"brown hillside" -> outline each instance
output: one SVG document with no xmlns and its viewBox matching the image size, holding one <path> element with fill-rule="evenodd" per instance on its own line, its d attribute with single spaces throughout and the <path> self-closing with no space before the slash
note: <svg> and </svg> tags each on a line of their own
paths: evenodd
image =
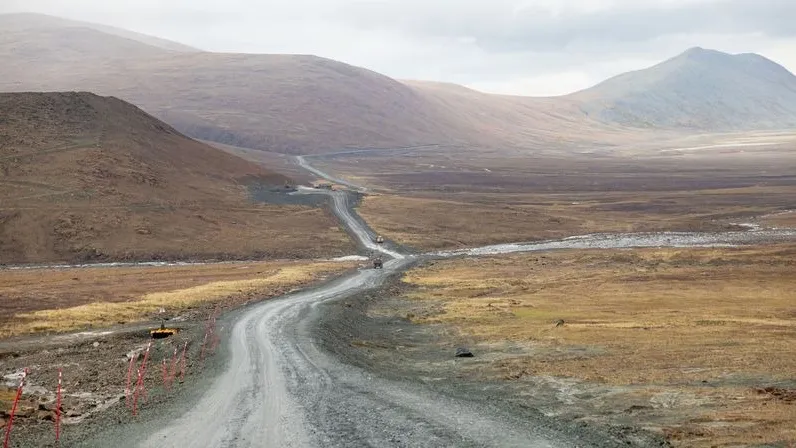
<svg viewBox="0 0 796 448">
<path fill-rule="evenodd" d="M 316 56 L 229 54 L 194 51 L 164 40 L 95 25 L 30 14 L 0 17 L 0 91 L 84 90 L 122 98 L 137 105 L 192 137 L 230 145 L 290 154 L 334 152 L 344 148 L 393 147 L 434 144 L 465 148 L 513 148 L 544 150 L 557 155 L 565 151 L 648 141 L 700 130 L 734 130 L 792 128 L 795 77 L 780 66 L 757 55 L 729 55 L 697 48 L 649 69 L 626 74 L 579 93 L 563 97 L 537 98 L 487 94 L 444 83 L 400 82 L 372 71 Z"/>
<path fill-rule="evenodd" d="M 365 69 L 314 56 L 298 55 L 264 55 L 172 52 L 106 33 L 100 43 L 87 35 L 96 29 L 53 26 L 6 32 L 5 40 L 0 40 L 0 58 L 7 62 L 0 70 L 0 90 L 86 90 L 132 102 L 190 136 L 225 144 L 294 154 L 328 152 L 350 147 L 383 147 L 431 144 L 501 147 L 509 146 L 544 147 L 561 140 L 582 142 L 625 136 L 608 125 L 590 121 L 574 102 L 564 99 L 515 97 L 483 94 L 462 88 L 446 88 L 424 83 L 404 83 Z M 32 48 L 41 54 L 34 57 L 18 48 Z M 51 49 L 47 54 L 39 48 Z"/>
<path fill-rule="evenodd" d="M 422 81 L 404 81 L 433 105 L 438 114 L 446 116 L 457 124 L 463 135 L 468 135 L 467 142 L 488 146 L 510 146 L 530 148 L 538 150 L 552 149 L 559 154 L 564 147 L 553 145 L 566 144 L 569 149 L 582 144 L 593 146 L 595 141 L 610 142 L 628 142 L 643 137 L 629 132 L 625 129 L 605 123 L 598 123 L 586 118 L 581 111 L 578 103 L 563 97 L 553 98 L 488 94 L 454 84 Z"/>
<path fill-rule="evenodd" d="M 132 55 L 123 59 L 74 56 L 40 57 L 14 56 L 12 64 L 0 70 L 7 76 L 0 77 L 0 89 L 9 91 L 88 90 L 103 95 L 113 95 L 135 104 L 193 137 L 230 145 L 297 154 L 350 147 L 373 146 L 402 146 L 455 140 L 460 132 L 458 124 L 443 115 L 415 89 L 374 72 L 318 57 L 298 55 L 260 55 L 197 53 L 166 54 L 153 56 L 127 51 Z M 96 32 L 88 29 L 68 31 L 73 36 Z M 107 36 L 103 46 L 113 46 L 116 38 Z M 88 53 L 103 54 L 104 50 L 91 49 Z M 47 37 L 40 34 L 35 37 L 47 42 Z"/>
<path fill-rule="evenodd" d="M 315 255 L 325 251 L 335 253 L 348 247 L 343 234 L 333 230 L 335 222 L 318 209 L 257 205 L 248 201 L 246 184 L 254 182 L 271 185 L 283 184 L 287 179 L 252 163 L 190 139 L 133 106 L 118 99 L 101 97 L 88 93 L 21 93 L 0 95 L 0 213 L 0 263 L 125 259 L 233 257 Z M 317 234 L 317 241 L 309 241 L 308 235 Z"/>
</svg>

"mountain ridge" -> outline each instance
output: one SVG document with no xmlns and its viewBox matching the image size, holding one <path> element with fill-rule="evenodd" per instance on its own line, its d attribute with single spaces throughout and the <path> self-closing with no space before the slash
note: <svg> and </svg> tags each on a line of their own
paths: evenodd
<svg viewBox="0 0 796 448">
<path fill-rule="evenodd" d="M 647 68 L 618 75 L 587 89 L 568 95 L 572 100 L 580 102 L 582 111 L 603 121 L 634 127 L 676 128 L 724 131 L 787 128 L 796 126 L 796 76 L 781 65 L 755 53 L 731 54 L 699 47 L 693 47 L 674 57 Z"/>
<path fill-rule="evenodd" d="M 113 51 L 114 46 L 140 45 L 128 39 L 108 35 L 99 46 L 74 28 L 57 28 L 52 32 L 58 39 L 47 40 L 47 33 L 7 33 L 6 46 L 0 44 L 0 55 L 11 62 L 0 69 L 0 91 L 56 91 L 85 90 L 118 97 L 135 104 L 193 137 L 230 145 L 293 154 L 337 151 L 342 148 L 393 147 L 440 143 L 485 146 L 521 145 L 530 131 L 540 127 L 536 140 L 549 139 L 550 128 L 570 125 L 571 121 L 557 118 L 533 106 L 481 93 L 471 97 L 459 93 L 429 92 L 427 88 L 405 84 L 374 71 L 311 55 L 261 55 L 201 52 L 197 53 L 162 52 L 153 46 L 135 46 L 136 51 Z M 13 53 L 20 45 L 35 48 L 46 47 L 53 57 L 34 57 Z M 70 50 L 69 33 L 75 33 L 76 46 L 89 56 Z M 58 54 L 59 45 L 68 47 Z"/>
<path fill-rule="evenodd" d="M 645 132 L 670 132 L 715 131 L 793 127 L 796 102 L 788 92 L 793 75 L 781 66 L 755 54 L 732 55 L 696 47 L 652 67 L 619 75 L 582 91 L 558 97 L 531 97 L 489 94 L 454 84 L 428 81 L 399 81 L 371 70 L 312 55 L 258 55 L 254 54 L 170 51 L 135 40 L 107 34 L 99 40 L 95 29 L 54 26 L 27 33 L 8 33 L 0 42 L 0 56 L 8 63 L 0 69 L 0 90 L 87 90 L 128 100 L 193 137 L 230 145 L 292 154 L 333 152 L 345 148 L 396 147 L 429 144 L 493 148 L 516 147 L 532 150 L 598 143 L 610 145 L 642 140 Z M 734 99 L 740 85 L 742 96 Z"/>
<path fill-rule="evenodd" d="M 0 29 L 13 30 L 61 27 L 81 27 L 91 29 L 115 36 L 137 41 L 144 44 L 166 50 L 185 52 L 199 52 L 203 50 L 174 41 L 146 34 L 107 25 L 84 21 L 63 18 L 46 14 L 22 12 L 15 13 L 0 14 Z"/>
</svg>

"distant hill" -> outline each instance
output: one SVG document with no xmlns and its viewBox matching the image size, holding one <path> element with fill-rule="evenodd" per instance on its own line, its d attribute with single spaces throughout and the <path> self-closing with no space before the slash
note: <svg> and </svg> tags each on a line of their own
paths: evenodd
<svg viewBox="0 0 796 448">
<path fill-rule="evenodd" d="M 620 75 L 590 88 L 566 97 L 580 103 L 583 110 L 600 121 L 634 127 L 679 128 L 706 130 L 737 130 L 796 127 L 796 77 L 785 68 L 757 54 L 740 54 L 734 55 L 696 47 L 678 56 L 649 68 Z"/>
<path fill-rule="evenodd" d="M 13 91 L 88 90 L 104 95 L 113 95 L 135 104 L 193 137 L 231 145 L 290 153 L 327 152 L 349 147 L 383 147 L 438 143 L 489 146 L 524 144 L 544 144 L 546 130 L 553 130 L 559 135 L 586 139 L 583 130 L 592 127 L 601 131 L 610 127 L 595 122 L 589 123 L 571 102 L 489 95 L 464 89 L 445 89 L 423 83 L 406 84 L 366 69 L 315 56 L 230 54 L 203 52 L 174 52 L 115 35 L 103 34 L 95 28 L 77 28 L 56 22 L 47 27 L 29 27 L 23 32 L 6 34 L 0 41 L 0 58 L 7 63 L 0 68 L 0 90 Z"/>
<path fill-rule="evenodd" d="M 344 253 L 347 243 L 341 243 L 342 235 L 327 230 L 335 224 L 319 210 L 258 205 L 249 201 L 247 185 L 283 186 L 290 180 L 247 161 L 188 138 L 134 106 L 120 100 L 87 93 L 0 93 L 0 211 L 0 263 L 136 259 L 318 255 L 336 244 L 331 253 Z M 315 232 L 320 246 L 305 237 Z M 300 231 L 300 242 L 293 241 Z"/>
<path fill-rule="evenodd" d="M 46 32 L 61 29 L 85 28 L 128 39 L 165 50 L 184 52 L 197 52 L 201 50 L 179 43 L 123 29 L 100 24 L 66 19 L 42 14 L 23 13 L 0 15 L 0 29 L 9 36 L 12 32 L 16 35 L 21 32 L 25 32 L 31 34 L 42 31 Z M 62 46 L 70 46 L 71 42 L 62 42 Z"/>
<path fill-rule="evenodd" d="M 732 55 L 696 48 L 654 67 L 613 78 L 590 89 L 562 97 L 540 98 L 487 94 L 451 84 L 414 81 L 401 82 L 366 69 L 311 55 L 263 55 L 214 53 L 179 49 L 167 41 L 110 30 L 91 24 L 75 26 L 74 22 L 38 15 L 15 15 L 12 20 L 0 15 L 0 23 L 15 23 L 0 35 L 0 91 L 62 91 L 81 90 L 119 97 L 140 107 L 189 136 L 218 143 L 287 154 L 335 152 L 345 148 L 397 147 L 430 144 L 466 147 L 498 148 L 517 147 L 554 153 L 573 149 L 650 140 L 650 131 L 669 134 L 702 130 L 733 130 L 793 127 L 796 123 L 795 78 L 782 67 L 757 55 Z"/>
</svg>

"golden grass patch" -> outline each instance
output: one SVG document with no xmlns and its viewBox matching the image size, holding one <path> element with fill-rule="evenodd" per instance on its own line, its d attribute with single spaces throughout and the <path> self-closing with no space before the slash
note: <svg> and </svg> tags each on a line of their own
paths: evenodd
<svg viewBox="0 0 796 448">
<path fill-rule="evenodd" d="M 488 339 L 530 340 L 550 346 L 598 345 L 607 353 L 588 361 L 565 361 L 537 366 L 540 373 L 595 378 L 610 378 L 611 382 L 625 384 L 659 381 L 680 381 L 701 379 L 706 373 L 689 373 L 693 368 L 704 367 L 718 375 L 728 368 L 785 377 L 796 368 L 796 359 L 778 354 L 796 352 L 796 249 L 648 249 L 635 251 L 561 252 L 476 260 L 460 260 L 440 263 L 428 270 L 414 270 L 405 276 L 406 281 L 419 287 L 410 297 L 417 299 L 442 300 L 445 313 L 423 318 L 432 322 L 458 322 L 466 332 Z M 616 365 L 632 363 L 633 369 L 616 369 Z M 563 328 L 554 327 L 558 319 L 566 321 Z"/>
<path fill-rule="evenodd" d="M 14 309 L 13 302 L 41 295 L 47 296 L 37 309 L 33 303 L 24 311 L 16 312 L 6 318 L 0 330 L 1 336 L 49 331 L 57 332 L 143 320 L 162 308 L 171 313 L 206 303 L 219 301 L 232 296 L 245 296 L 256 294 L 269 297 L 286 289 L 303 285 L 322 275 L 339 272 L 352 267 L 353 263 L 319 262 L 260 262 L 240 264 L 168 267 L 101 268 L 58 270 L 13 271 L 0 272 L 0 284 L 11 286 L 4 301 L 7 308 Z M 37 288 L 27 288 L 37 277 L 42 284 Z"/>
<path fill-rule="evenodd" d="M 567 251 L 444 261 L 427 268 L 417 268 L 407 273 L 403 279 L 416 287 L 408 296 L 418 303 L 434 304 L 442 313 L 421 315 L 414 321 L 451 324 L 479 342 L 492 343 L 502 341 L 523 342 L 534 348 L 534 354 L 503 359 L 493 365 L 495 376 L 513 380 L 527 375 L 567 377 L 624 387 L 662 387 L 675 390 L 690 389 L 704 381 L 720 384 L 713 392 L 720 404 L 707 414 L 708 424 L 683 423 L 671 427 L 673 440 L 680 440 L 683 446 L 711 446 L 703 440 L 755 439 L 755 434 L 765 434 L 764 441 L 795 440 L 796 404 L 775 400 L 764 409 L 763 397 L 752 393 L 756 381 L 791 381 L 796 365 L 796 245 L 755 248 L 614 250 L 606 251 Z M 734 415 L 746 423 L 725 427 L 719 423 Z M 731 387 L 722 383 L 728 379 L 749 387 Z M 559 318 L 565 322 L 563 326 L 555 326 Z"/>
</svg>

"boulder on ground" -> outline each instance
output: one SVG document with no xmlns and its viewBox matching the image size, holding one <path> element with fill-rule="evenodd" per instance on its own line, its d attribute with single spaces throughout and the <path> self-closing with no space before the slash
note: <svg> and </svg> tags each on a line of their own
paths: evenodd
<svg viewBox="0 0 796 448">
<path fill-rule="evenodd" d="M 458 348 L 457 349 L 455 353 L 455 357 L 474 357 L 473 353 L 468 349 L 466 348 L 460 348 L 462 347 Z"/>
</svg>

